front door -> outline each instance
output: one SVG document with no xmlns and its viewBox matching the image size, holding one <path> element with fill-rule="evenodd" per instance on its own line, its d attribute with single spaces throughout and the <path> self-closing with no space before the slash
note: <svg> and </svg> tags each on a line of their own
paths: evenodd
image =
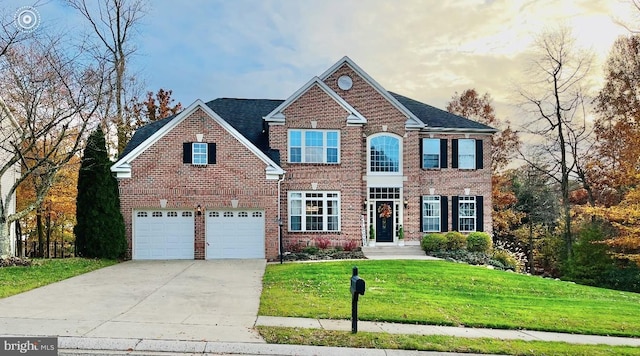
<svg viewBox="0 0 640 356">
<path fill-rule="evenodd" d="M 393 224 L 394 219 L 393 206 L 393 201 L 376 201 L 376 242 L 393 242 L 393 233 L 394 229 Z"/>
</svg>

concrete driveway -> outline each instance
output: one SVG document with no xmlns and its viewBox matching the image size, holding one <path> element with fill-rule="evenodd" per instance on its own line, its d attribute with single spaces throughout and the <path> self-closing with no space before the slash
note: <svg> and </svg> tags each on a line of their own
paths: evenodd
<svg viewBox="0 0 640 356">
<path fill-rule="evenodd" d="M 0 335 L 84 336 L 91 337 L 245 342 L 265 342 L 253 329 L 257 316 L 263 276 L 266 264 L 264 260 L 214 260 L 208 261 L 129 261 L 0 300 Z"/>
</svg>

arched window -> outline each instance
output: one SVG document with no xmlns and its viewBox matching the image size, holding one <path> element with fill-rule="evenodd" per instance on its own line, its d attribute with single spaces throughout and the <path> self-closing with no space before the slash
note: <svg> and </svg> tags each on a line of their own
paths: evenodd
<svg viewBox="0 0 640 356">
<path fill-rule="evenodd" d="M 369 142 L 369 171 L 377 173 L 399 173 L 401 165 L 400 139 L 391 135 L 380 135 L 371 138 Z"/>
</svg>

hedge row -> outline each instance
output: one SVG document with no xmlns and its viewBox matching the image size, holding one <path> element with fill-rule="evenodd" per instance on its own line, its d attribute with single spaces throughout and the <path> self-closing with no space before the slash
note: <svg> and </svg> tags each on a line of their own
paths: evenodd
<svg viewBox="0 0 640 356">
<path fill-rule="evenodd" d="M 484 232 L 473 232 L 467 235 L 454 231 L 444 233 L 436 233 L 426 234 L 421 241 L 421 247 L 427 254 L 444 259 L 464 262 L 476 265 L 489 265 L 499 269 L 518 271 L 520 270 L 520 264 L 514 255 L 508 251 L 500 248 L 493 249 L 491 236 Z"/>
<path fill-rule="evenodd" d="M 482 232 L 473 232 L 465 236 L 461 233 L 456 231 L 450 231 L 445 234 L 439 233 L 432 233 L 424 235 L 421 242 L 422 249 L 427 253 L 439 251 L 449 251 L 466 250 L 470 252 L 479 252 L 488 253 L 492 247 L 492 240 L 489 234 Z"/>
</svg>

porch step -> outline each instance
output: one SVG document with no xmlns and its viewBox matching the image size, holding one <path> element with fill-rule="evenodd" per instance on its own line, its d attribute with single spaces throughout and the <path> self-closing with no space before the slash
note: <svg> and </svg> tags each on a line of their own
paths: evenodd
<svg viewBox="0 0 640 356">
<path fill-rule="evenodd" d="M 424 251 L 418 245 L 407 245 L 405 246 L 374 246 L 376 247 L 363 246 L 362 251 L 366 258 L 371 259 L 437 259 L 426 255 Z"/>
</svg>

